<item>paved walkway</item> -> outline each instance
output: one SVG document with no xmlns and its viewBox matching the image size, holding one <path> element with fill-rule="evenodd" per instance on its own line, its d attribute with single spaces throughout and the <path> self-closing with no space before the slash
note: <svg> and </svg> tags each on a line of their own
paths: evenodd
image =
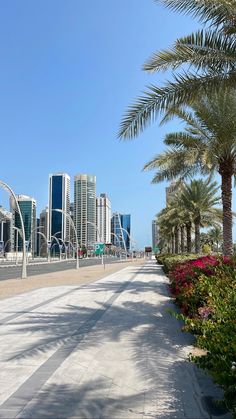
<svg viewBox="0 0 236 419">
<path fill-rule="evenodd" d="M 174 308 L 167 292 L 167 280 L 160 268 L 152 261 L 142 266 L 131 266 L 90 284 L 79 286 L 59 286 L 35 290 L 1 301 L 0 322 L 0 418 L 92 418 L 113 419 L 117 418 L 206 419 L 211 417 L 203 407 L 201 389 L 196 378 L 194 366 L 185 360 L 190 349 L 186 344 L 185 336 L 181 333 L 178 321 L 167 313 L 165 309 Z"/>
</svg>

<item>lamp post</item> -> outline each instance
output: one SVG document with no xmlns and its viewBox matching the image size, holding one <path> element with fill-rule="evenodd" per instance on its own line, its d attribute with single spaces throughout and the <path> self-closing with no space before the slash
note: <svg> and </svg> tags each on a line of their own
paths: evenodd
<svg viewBox="0 0 236 419">
<path fill-rule="evenodd" d="M 125 231 L 128 236 L 130 241 L 131 248 L 132 262 L 133 260 L 133 249 L 132 242 L 130 234 L 125 228 L 121 227 L 120 228 L 124 231 Z"/>
<path fill-rule="evenodd" d="M 47 238 L 45 234 L 41 232 L 36 233 L 40 235 L 45 239 L 45 240 L 47 247 L 47 257 L 49 263 L 50 261 L 50 250 L 48 246 L 48 242 Z"/>
<path fill-rule="evenodd" d="M 13 226 L 12 228 L 16 231 L 16 265 L 18 265 L 18 234 L 20 234 L 23 239 L 22 232 L 22 230 L 17 227 Z"/>
<path fill-rule="evenodd" d="M 59 237 L 58 238 L 56 237 L 57 235 L 62 233 L 63 232 L 59 231 L 55 233 L 52 237 L 58 240 L 58 242 L 57 242 L 59 247 L 60 255 L 60 261 L 62 258 L 62 253 L 61 246 L 63 245 L 60 245 L 59 241 L 61 241 L 64 246 L 65 252 L 65 256 L 67 260 L 66 246 L 65 242 Z"/>
<path fill-rule="evenodd" d="M 61 247 L 59 240 L 56 236 L 57 235 L 52 235 L 51 238 L 54 238 L 56 241 L 58 245 L 59 249 L 59 259 L 61 262 L 61 249 L 60 245 Z M 59 233 L 54 233 L 56 234 L 60 233 L 58 232 Z"/>
<path fill-rule="evenodd" d="M 119 243 L 120 243 L 120 239 L 118 235 L 114 233 L 111 232 L 111 236 L 112 234 L 115 238 L 116 236 L 116 238 L 118 242 Z M 121 256 L 121 250 L 120 253 L 120 260 L 121 258 L 122 254 Z"/>
<path fill-rule="evenodd" d="M 96 229 L 97 230 L 100 242 L 101 242 L 101 235 L 100 231 L 98 227 L 95 223 L 88 221 L 87 220 L 87 224 L 89 224 L 93 225 Z M 104 262 L 104 256 L 102 251 L 101 259 L 101 263 L 103 266 Z"/>
<path fill-rule="evenodd" d="M 79 269 L 79 260 L 78 253 L 79 249 L 78 240 L 77 232 L 73 221 L 70 215 L 64 211 L 60 209 L 52 209 L 52 211 L 54 211 L 59 212 L 63 214 L 68 218 L 69 222 L 71 225 L 74 231 L 76 240 L 76 269 Z"/>
<path fill-rule="evenodd" d="M 21 278 L 23 279 L 27 278 L 26 258 L 26 250 L 25 235 L 25 231 L 22 214 L 20 208 L 20 207 L 15 194 L 11 188 L 4 182 L 0 180 L 0 186 L 5 190 L 13 197 L 14 201 L 17 211 L 19 214 L 22 232 L 23 249 L 22 268 Z"/>
<path fill-rule="evenodd" d="M 28 249 L 31 241 L 31 246 L 32 244 L 32 239 L 33 233 L 39 229 L 44 228 L 44 226 L 38 226 L 33 229 L 31 231 L 30 237 L 28 243 Z M 34 258 L 33 251 L 32 253 L 32 257 Z"/>
</svg>

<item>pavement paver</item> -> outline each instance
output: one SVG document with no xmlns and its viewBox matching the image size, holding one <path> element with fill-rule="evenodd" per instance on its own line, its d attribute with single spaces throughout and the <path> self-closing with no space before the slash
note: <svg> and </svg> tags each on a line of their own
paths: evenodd
<svg viewBox="0 0 236 419">
<path fill-rule="evenodd" d="M 181 333 L 179 321 L 170 315 L 167 309 L 174 308 L 172 300 L 169 296 L 167 286 L 168 280 L 153 260 L 143 266 L 131 265 L 96 282 L 80 286 L 66 286 L 42 288 L 1 301 L 0 338 L 0 418 L 110 418 L 209 419 L 213 417 L 203 404 L 203 391 L 196 374 L 195 367 L 185 359 L 192 348 L 185 335 Z"/>
</svg>

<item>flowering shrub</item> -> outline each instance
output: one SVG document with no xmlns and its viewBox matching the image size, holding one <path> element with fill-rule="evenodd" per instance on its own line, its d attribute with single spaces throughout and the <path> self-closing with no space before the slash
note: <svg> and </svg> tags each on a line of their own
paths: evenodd
<svg viewBox="0 0 236 419">
<path fill-rule="evenodd" d="M 209 277 L 215 274 L 216 267 L 224 265 L 230 265 L 230 259 L 226 257 L 218 257 L 209 255 L 200 257 L 194 260 L 190 260 L 184 263 L 178 264 L 169 273 L 169 277 L 171 281 L 170 289 L 172 294 L 176 299 L 183 313 L 187 315 L 194 315 L 202 304 L 202 295 L 194 293 L 194 290 L 199 277 L 202 273 Z"/>
<path fill-rule="evenodd" d="M 167 273 L 180 263 L 183 263 L 189 260 L 197 259 L 197 258 L 201 256 L 198 254 L 183 254 L 179 255 L 173 254 L 157 254 L 156 256 L 157 262 L 162 265 L 163 265 L 163 271 Z"/>
<path fill-rule="evenodd" d="M 178 317 L 183 319 L 185 323 L 184 330 L 191 332 L 195 335 L 197 346 L 206 350 L 206 355 L 190 358 L 201 367 L 209 371 L 217 383 L 223 387 L 225 394 L 225 400 L 227 405 L 234 413 L 234 418 L 236 418 L 236 278 L 235 261 L 226 257 L 205 256 L 197 259 L 179 264 L 170 272 L 171 290 L 174 297 L 182 312 Z"/>
</svg>

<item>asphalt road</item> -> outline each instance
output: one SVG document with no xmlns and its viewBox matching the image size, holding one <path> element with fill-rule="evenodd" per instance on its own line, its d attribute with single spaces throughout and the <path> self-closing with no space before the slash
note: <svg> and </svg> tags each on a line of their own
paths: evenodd
<svg viewBox="0 0 236 419">
<path fill-rule="evenodd" d="M 71 269 L 75 269 L 76 265 L 76 260 L 69 261 L 56 262 L 48 263 L 40 263 L 33 265 L 31 264 L 27 266 L 27 276 L 36 275 L 66 270 Z M 0 268 L 0 280 L 3 280 L 19 278 L 21 275 L 21 265 L 17 266 L 3 266 L 3 264 Z M 101 265 L 101 259 L 92 258 L 90 259 L 80 259 L 80 267 L 90 266 L 95 265 Z M 118 263 L 119 259 L 110 258 L 106 258 L 105 261 L 106 264 L 114 263 Z"/>
</svg>

